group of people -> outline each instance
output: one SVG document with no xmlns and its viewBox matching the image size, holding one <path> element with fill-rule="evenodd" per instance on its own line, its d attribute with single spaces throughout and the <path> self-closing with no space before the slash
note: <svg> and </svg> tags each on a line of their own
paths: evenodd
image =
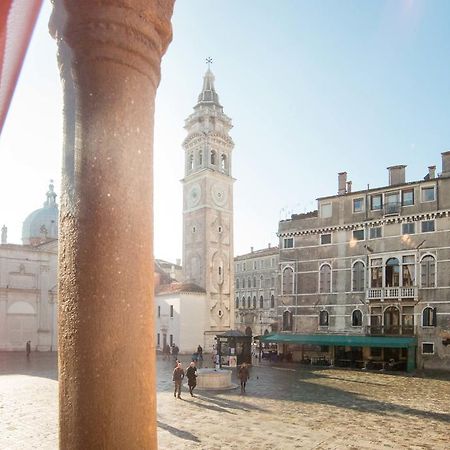
<svg viewBox="0 0 450 450">
<path fill-rule="evenodd" d="M 173 371 L 173 379 L 175 387 L 174 390 L 174 397 L 181 399 L 181 385 L 185 375 L 188 380 L 188 384 L 190 395 L 194 397 L 193 391 L 196 387 L 197 369 L 194 361 L 191 362 L 188 368 L 185 372 L 180 361 L 177 361 L 176 366 Z"/>
<path fill-rule="evenodd" d="M 197 369 L 195 360 L 192 361 L 185 372 L 182 366 L 182 364 L 177 358 L 175 367 L 172 376 L 172 380 L 174 383 L 174 397 L 180 399 L 181 399 L 181 386 L 184 378 L 187 377 L 190 396 L 194 397 L 193 392 L 197 384 Z M 237 375 L 240 381 L 241 394 L 245 394 L 246 390 L 246 385 L 249 378 L 249 369 L 247 364 L 243 363 L 239 368 Z M 202 356 L 202 350 L 200 346 L 201 351 L 196 352 Z"/>
<path fill-rule="evenodd" d="M 166 344 L 165 344 L 162 351 L 163 353 L 163 359 L 165 360 L 169 360 L 171 354 L 176 361 L 178 358 L 179 349 L 177 345 L 174 343 L 170 344 L 172 345 Z"/>
</svg>

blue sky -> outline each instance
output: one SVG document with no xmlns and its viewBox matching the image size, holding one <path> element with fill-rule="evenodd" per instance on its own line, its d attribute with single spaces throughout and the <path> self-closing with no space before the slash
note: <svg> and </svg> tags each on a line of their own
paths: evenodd
<svg viewBox="0 0 450 450">
<path fill-rule="evenodd" d="M 449 111 L 450 107 L 450 2 L 409 0 L 387 1 L 300 1 L 177 0 L 173 19 L 174 39 L 163 61 L 162 78 L 157 98 L 155 138 L 155 256 L 172 260 L 181 256 L 181 242 L 183 155 L 181 143 L 185 136 L 184 120 L 191 112 L 201 87 L 206 57 L 212 56 L 217 89 L 226 114 L 232 118 L 234 127 L 231 133 L 234 140 L 233 173 L 235 179 L 235 254 L 242 254 L 250 249 L 276 243 L 277 221 L 288 213 L 315 209 L 317 197 L 337 193 L 337 172 L 347 171 L 355 190 L 387 184 L 387 165 L 407 164 L 407 180 L 420 179 L 427 173 L 427 165 L 436 164 L 440 172 L 440 152 L 450 149 Z M 42 204 L 49 178 L 54 178 L 59 186 L 61 151 L 61 90 L 56 66 L 55 47 L 47 32 L 49 5 L 45 4 L 32 42 L 8 119 L 0 141 L 0 222 L 8 224 L 10 239 L 19 243 L 21 223 L 29 212 Z"/>
</svg>

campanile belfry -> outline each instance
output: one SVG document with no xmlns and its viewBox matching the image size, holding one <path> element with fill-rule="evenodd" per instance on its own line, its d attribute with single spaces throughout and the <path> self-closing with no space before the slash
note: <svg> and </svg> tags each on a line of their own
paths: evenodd
<svg viewBox="0 0 450 450">
<path fill-rule="evenodd" d="M 183 185 L 183 263 L 185 279 L 203 287 L 206 292 L 207 322 L 210 328 L 205 331 L 205 345 L 210 345 L 215 334 L 231 329 L 233 325 L 234 289 L 233 242 L 233 179 L 231 175 L 233 142 L 228 133 L 232 127 L 231 119 L 224 113 L 214 86 L 214 76 L 209 67 L 204 76 L 203 86 L 193 113 L 185 120 L 185 128 L 188 134 L 183 143 L 185 155 L 185 175 L 182 181 Z"/>
</svg>

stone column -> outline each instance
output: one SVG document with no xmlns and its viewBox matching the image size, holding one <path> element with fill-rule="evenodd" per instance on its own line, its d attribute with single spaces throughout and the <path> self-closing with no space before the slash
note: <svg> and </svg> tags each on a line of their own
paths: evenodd
<svg viewBox="0 0 450 450">
<path fill-rule="evenodd" d="M 50 29 L 58 44 L 58 55 L 64 94 L 65 135 L 60 209 L 59 274 L 59 316 L 60 449 L 156 449 L 155 337 L 154 332 L 152 220 L 152 157 L 154 100 L 160 77 L 160 61 L 171 39 L 172 0 L 53 0 L 54 6 Z"/>
</svg>

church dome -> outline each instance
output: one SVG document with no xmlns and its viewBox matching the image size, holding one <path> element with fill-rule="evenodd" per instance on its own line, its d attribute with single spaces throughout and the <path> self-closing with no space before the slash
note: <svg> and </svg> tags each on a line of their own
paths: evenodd
<svg viewBox="0 0 450 450">
<path fill-rule="evenodd" d="M 36 210 L 30 214 L 28 216 L 23 223 L 22 232 L 22 241 L 24 245 L 37 245 L 44 242 L 58 238 L 58 217 L 59 213 L 58 206 L 56 202 L 56 195 L 52 181 L 49 186 L 49 190 L 46 194 L 47 198 L 42 208 Z"/>
</svg>

